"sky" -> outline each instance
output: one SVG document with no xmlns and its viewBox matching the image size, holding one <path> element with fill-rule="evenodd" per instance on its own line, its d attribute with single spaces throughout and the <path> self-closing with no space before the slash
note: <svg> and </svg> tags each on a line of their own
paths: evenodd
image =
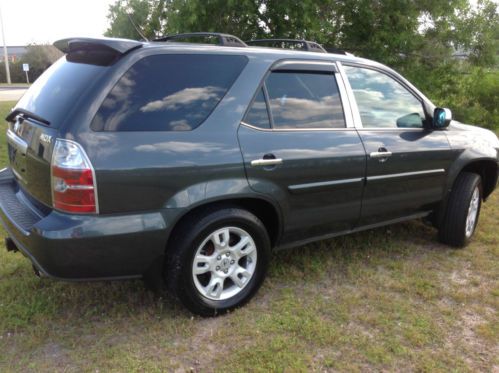
<svg viewBox="0 0 499 373">
<path fill-rule="evenodd" d="M 16 45 L 26 45 L 32 43 L 52 43 L 57 40 L 77 36 L 100 37 L 106 31 L 108 23 L 107 17 L 109 5 L 117 0 L 0 0 L 0 8 L 3 18 L 6 44 L 11 46 Z M 473 5 L 478 0 L 470 0 Z M 499 4 L 499 0 L 493 0 Z M 1 38 L 0 45 L 3 45 Z"/>
<path fill-rule="evenodd" d="M 17 45 L 26 45 L 32 43 L 52 43 L 57 40 L 69 37 L 78 36 L 98 37 L 103 35 L 107 28 L 108 22 L 107 17 L 109 5 L 117 0 L 0 0 L 0 8 L 4 24 L 5 38 L 5 43 L 10 46 Z M 0 35 L 0 46 L 3 44 Z"/>
</svg>

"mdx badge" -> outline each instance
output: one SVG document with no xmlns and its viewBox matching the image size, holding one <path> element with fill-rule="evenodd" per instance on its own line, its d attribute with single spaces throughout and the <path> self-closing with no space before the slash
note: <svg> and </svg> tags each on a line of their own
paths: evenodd
<svg viewBox="0 0 499 373">
<path fill-rule="evenodd" d="M 39 139 L 41 140 L 39 141 L 47 144 L 50 144 L 52 139 L 52 136 L 45 134 L 41 134 Z"/>
</svg>

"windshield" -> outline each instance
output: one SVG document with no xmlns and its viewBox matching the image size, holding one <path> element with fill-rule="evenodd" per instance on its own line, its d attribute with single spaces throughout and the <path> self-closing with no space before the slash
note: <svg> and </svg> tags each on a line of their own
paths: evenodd
<svg viewBox="0 0 499 373">
<path fill-rule="evenodd" d="M 68 62 L 65 55 L 43 73 L 34 83 L 17 104 L 15 108 L 21 108 L 33 113 L 45 119 L 50 122 L 50 127 L 59 128 L 65 117 L 75 104 L 79 97 L 90 84 L 101 76 L 107 67 L 81 63 Z"/>
</svg>

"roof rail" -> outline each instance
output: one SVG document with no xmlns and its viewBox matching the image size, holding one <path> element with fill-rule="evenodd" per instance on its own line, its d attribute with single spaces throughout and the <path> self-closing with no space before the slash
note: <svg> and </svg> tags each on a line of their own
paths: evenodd
<svg viewBox="0 0 499 373">
<path fill-rule="evenodd" d="M 332 47 L 327 47 L 325 48 L 327 52 L 327 53 L 338 54 L 353 56 L 353 54 L 341 49 Z"/>
<path fill-rule="evenodd" d="M 286 48 L 286 44 L 293 44 L 299 47 L 298 48 L 306 51 L 322 53 L 327 53 L 327 51 L 319 44 L 315 42 L 311 41 L 296 39 L 255 39 L 257 40 L 246 41 L 246 44 L 250 46 L 257 46 L 279 48 Z"/>
<path fill-rule="evenodd" d="M 241 40 L 235 36 L 228 34 L 219 33 L 213 32 L 193 32 L 191 33 L 183 33 L 171 35 L 152 40 L 155 42 L 165 42 L 172 41 L 180 39 L 185 39 L 195 37 L 214 37 L 218 38 L 219 46 L 242 47 L 248 46 Z"/>
</svg>

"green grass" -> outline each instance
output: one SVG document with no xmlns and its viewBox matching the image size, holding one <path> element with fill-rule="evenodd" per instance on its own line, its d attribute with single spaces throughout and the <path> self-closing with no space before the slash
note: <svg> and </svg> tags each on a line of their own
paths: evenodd
<svg viewBox="0 0 499 373">
<path fill-rule="evenodd" d="M 0 371 L 102 371 L 226 371 L 229 366 L 231 371 L 364 371 L 368 370 L 441 371 L 492 371 L 498 369 L 499 311 L 499 198 L 497 192 L 484 206 L 476 237 L 471 245 L 463 250 L 455 250 L 436 243 L 436 231 L 417 221 L 338 238 L 275 254 L 268 278 L 256 297 L 245 307 L 225 316 L 214 319 L 195 318 L 171 299 L 159 299 L 144 289 L 140 281 L 77 284 L 56 282 L 34 277 L 29 262 L 22 255 L 9 253 L 0 245 Z M 0 134 L 0 163 L 6 163 L 4 130 Z M 12 103 L 1 103 L 0 113 L 3 117 Z"/>
</svg>

